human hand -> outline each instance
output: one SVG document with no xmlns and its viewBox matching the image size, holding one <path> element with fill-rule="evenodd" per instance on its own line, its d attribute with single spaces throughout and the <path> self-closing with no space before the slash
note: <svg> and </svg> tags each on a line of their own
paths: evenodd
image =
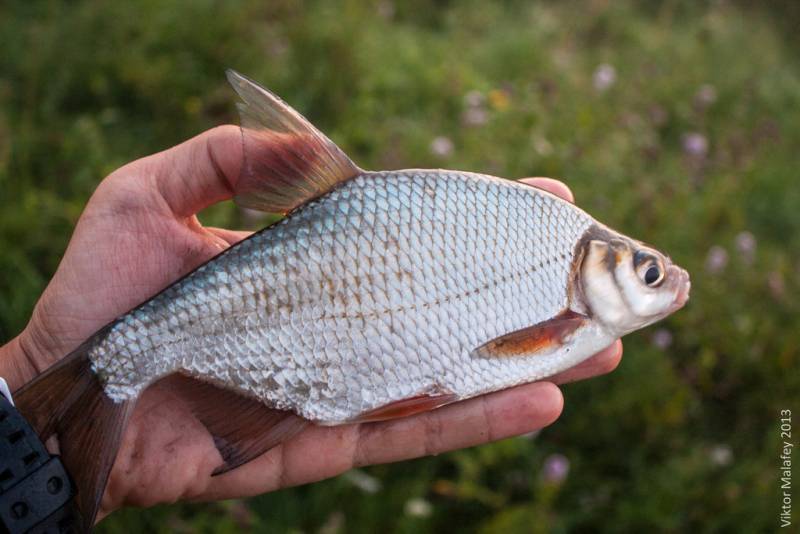
<svg viewBox="0 0 800 534">
<path fill-rule="evenodd" d="M 100 328 L 249 234 L 201 225 L 195 214 L 204 208 L 232 196 L 232 183 L 238 178 L 241 159 L 241 137 L 238 127 L 224 126 L 210 130 L 174 148 L 130 163 L 101 182 L 82 214 L 61 263 L 36 306 L 26 330 L 0 350 L 0 372 L 15 389 L 71 351 Z M 397 461 L 470 446 L 537 430 L 553 422 L 561 412 L 563 400 L 558 384 L 609 372 L 619 363 L 623 346 L 618 342 L 577 366 L 545 382 L 534 383 L 479 397 L 404 419 L 368 424 L 310 428 L 255 460 L 221 476 L 209 476 L 222 462 L 209 433 L 177 395 L 157 383 L 140 398 L 127 429 L 103 499 L 101 516 L 123 505 L 146 506 L 183 499 L 206 500 L 248 496 L 331 477 L 356 466 Z M 545 178 L 531 178 L 524 181 L 572 201 L 572 194 L 563 183 Z"/>
</svg>

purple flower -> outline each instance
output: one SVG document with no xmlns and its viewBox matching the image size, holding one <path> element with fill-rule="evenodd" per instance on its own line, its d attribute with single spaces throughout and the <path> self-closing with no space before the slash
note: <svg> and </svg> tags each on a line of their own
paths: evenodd
<svg viewBox="0 0 800 534">
<path fill-rule="evenodd" d="M 569 460 L 563 455 L 556 453 L 554 453 L 545 458 L 544 464 L 542 470 L 542 477 L 546 482 L 558 484 L 562 483 L 566 478 L 569 472 L 570 464 Z"/>
<path fill-rule="evenodd" d="M 658 328 L 653 334 L 651 340 L 652 344 L 656 347 L 661 350 L 665 350 L 670 347 L 673 341 L 673 336 L 670 331 L 665 328 Z"/>
<path fill-rule="evenodd" d="M 254 521 L 254 515 L 247 503 L 240 500 L 228 501 L 227 511 L 240 531 L 248 531 L 252 529 Z"/>
<path fill-rule="evenodd" d="M 648 110 L 648 114 L 651 121 L 655 126 L 660 127 L 666 124 L 669 119 L 669 114 L 667 110 L 663 107 L 657 104 L 653 104 Z"/>
<path fill-rule="evenodd" d="M 683 149 L 684 153 L 691 157 L 700 158 L 705 157 L 708 151 L 708 142 L 706 137 L 699 133 L 694 132 L 683 135 Z"/>
<path fill-rule="evenodd" d="M 706 260 L 706 268 L 710 273 L 715 274 L 721 273 L 726 268 L 728 261 L 728 254 L 726 250 L 719 246 L 715 245 L 710 248 Z"/>
<path fill-rule="evenodd" d="M 593 76 L 593 85 L 596 91 L 603 92 L 613 86 L 616 81 L 616 70 L 612 65 L 606 64 L 601 64 L 595 69 Z"/>
<path fill-rule="evenodd" d="M 698 90 L 694 97 L 694 105 L 697 110 L 702 111 L 706 109 L 716 101 L 717 97 L 716 89 L 711 84 L 703 84 Z"/>
<path fill-rule="evenodd" d="M 279 38 L 275 38 L 267 45 L 267 50 L 270 55 L 274 57 L 280 57 L 284 56 L 290 47 L 289 43 L 285 39 Z"/>
<path fill-rule="evenodd" d="M 388 0 L 381 0 L 376 7 L 378 16 L 386 20 L 390 20 L 394 17 L 395 13 L 395 7 L 394 3 Z"/>
<path fill-rule="evenodd" d="M 773 297 L 777 300 L 782 299 L 785 294 L 785 281 L 783 276 L 781 272 L 773 271 L 768 274 L 768 280 L 767 280 L 769 289 Z"/>
</svg>

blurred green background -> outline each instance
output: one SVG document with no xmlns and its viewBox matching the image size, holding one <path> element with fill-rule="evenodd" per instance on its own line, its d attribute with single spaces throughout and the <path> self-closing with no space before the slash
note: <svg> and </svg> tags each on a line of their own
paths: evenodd
<svg viewBox="0 0 800 534">
<path fill-rule="evenodd" d="M 494 4 L 475 1 L 272 2 L 4 1 L 0 8 L 0 340 L 7 341 L 23 328 L 37 298 L 56 267 L 83 206 L 102 177 L 124 163 L 169 146 L 217 124 L 236 122 L 233 94 L 223 73 L 230 66 L 269 86 L 305 114 L 365 168 L 446 167 L 515 177 L 547 174 L 568 181 L 581 205 L 603 222 L 659 246 L 693 274 L 692 298 L 687 308 L 666 321 L 627 338 L 624 362 L 614 374 L 565 387 L 566 405 L 562 419 L 540 433 L 431 458 L 362 470 L 325 482 L 241 501 L 122 511 L 101 524 L 100 532 L 358 532 L 771 531 L 779 526 L 779 410 L 800 408 L 800 309 L 798 283 L 800 276 L 800 11 L 796 2 L 667 1 L 509 2 Z M 261 225 L 228 203 L 203 213 L 204 222 L 240 227 Z"/>
</svg>

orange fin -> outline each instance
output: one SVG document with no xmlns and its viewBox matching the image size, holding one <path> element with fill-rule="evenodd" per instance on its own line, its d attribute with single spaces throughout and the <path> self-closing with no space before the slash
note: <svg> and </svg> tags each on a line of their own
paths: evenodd
<svg viewBox="0 0 800 534">
<path fill-rule="evenodd" d="M 219 475 L 247 463 L 276 446 L 286 441 L 304 429 L 310 423 L 292 412 L 273 409 L 258 401 L 235 392 L 185 375 L 175 374 L 164 379 L 165 385 L 178 393 L 213 436 L 214 443 L 224 460 L 224 464 L 217 468 L 211 475 Z"/>
<path fill-rule="evenodd" d="M 236 183 L 234 200 L 241 206 L 262 211 L 284 214 L 301 205 L 328 192 L 337 185 L 352 178 L 362 172 L 335 144 L 277 96 L 253 81 L 229 69 L 227 78 L 242 100 L 238 107 L 241 115 L 244 156 L 239 178 Z"/>
<path fill-rule="evenodd" d="M 60 455 L 77 488 L 76 501 L 82 517 L 82 525 L 76 525 L 76 531 L 87 532 L 91 530 L 128 421 L 136 401 L 115 402 L 106 395 L 98 377 L 93 371 L 88 352 L 94 342 L 92 338 L 66 357 L 48 369 L 15 393 L 16 406 L 43 440 L 55 434 L 58 438 Z"/>
<path fill-rule="evenodd" d="M 567 309 L 553 318 L 529 327 L 495 338 L 474 350 L 472 354 L 479 357 L 498 358 L 524 356 L 530 356 L 545 350 L 556 348 L 564 343 L 566 339 L 588 320 L 588 317 Z"/>
<path fill-rule="evenodd" d="M 373 422 L 401 418 L 432 410 L 453 402 L 459 399 L 456 394 L 448 392 L 437 392 L 433 393 L 427 393 L 401 400 L 392 402 L 383 406 L 364 412 L 355 418 L 350 422 L 358 423 Z"/>
</svg>

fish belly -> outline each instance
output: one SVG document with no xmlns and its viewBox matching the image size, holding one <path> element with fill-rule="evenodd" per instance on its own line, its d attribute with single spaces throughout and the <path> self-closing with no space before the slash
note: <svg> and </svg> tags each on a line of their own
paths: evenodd
<svg viewBox="0 0 800 534">
<path fill-rule="evenodd" d="M 593 220 L 578 208 L 539 189 L 492 177 L 459 172 L 413 170 L 363 174 L 237 245 L 122 318 L 92 351 L 93 362 L 111 398 L 125 400 L 159 377 L 179 370 L 255 397 L 276 408 L 289 409 L 309 419 L 329 423 L 342 422 L 389 403 L 423 394 L 445 391 L 464 398 L 549 376 L 565 367 L 563 359 L 538 357 L 476 358 L 471 351 L 490 340 L 552 318 L 568 306 L 568 284 L 575 246 Z"/>
</svg>

